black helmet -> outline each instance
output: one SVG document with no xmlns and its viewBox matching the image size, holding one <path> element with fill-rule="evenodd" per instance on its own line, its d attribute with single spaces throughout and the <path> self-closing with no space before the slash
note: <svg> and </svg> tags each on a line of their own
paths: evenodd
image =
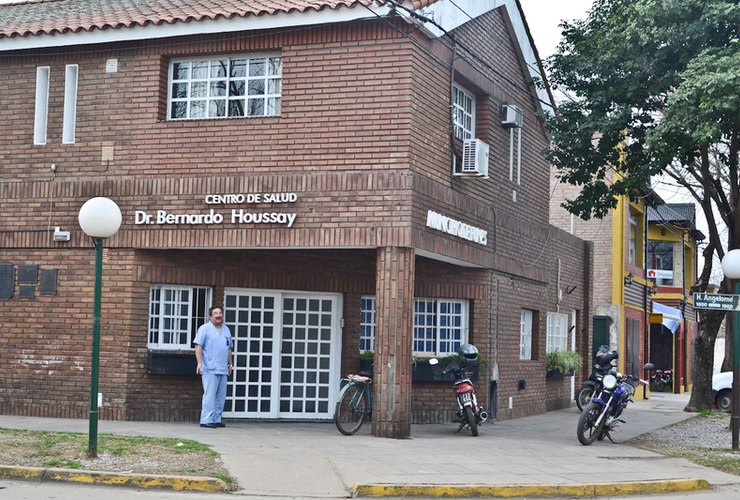
<svg viewBox="0 0 740 500">
<path fill-rule="evenodd" d="M 459 358 L 462 364 L 473 364 L 477 362 L 478 352 L 477 348 L 471 344 L 466 343 L 461 345 L 457 352 Z"/>
<path fill-rule="evenodd" d="M 605 367 L 610 365 L 612 360 L 617 359 L 619 355 L 617 350 L 609 351 L 608 346 L 602 345 L 595 354 L 595 361 L 598 366 Z"/>
</svg>

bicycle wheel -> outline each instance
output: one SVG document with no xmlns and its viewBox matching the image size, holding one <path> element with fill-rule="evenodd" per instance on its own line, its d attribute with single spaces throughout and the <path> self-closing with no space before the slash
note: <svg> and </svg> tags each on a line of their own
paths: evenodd
<svg viewBox="0 0 740 500">
<path fill-rule="evenodd" d="M 337 427 L 340 432 L 345 435 L 351 435 L 355 433 L 360 429 L 369 410 L 369 402 L 367 390 L 365 386 L 360 384 L 351 383 L 342 390 L 336 406 L 334 419 Z"/>
</svg>

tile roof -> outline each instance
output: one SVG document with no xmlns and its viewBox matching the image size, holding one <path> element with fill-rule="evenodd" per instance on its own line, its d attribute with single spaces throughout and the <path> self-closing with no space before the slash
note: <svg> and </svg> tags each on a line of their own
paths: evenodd
<svg viewBox="0 0 740 500">
<path fill-rule="evenodd" d="M 649 224 L 669 224 L 688 229 L 691 236 L 697 240 L 703 240 L 707 237 L 696 227 L 695 203 L 682 203 L 680 204 L 668 204 L 647 208 L 647 218 Z"/>
<path fill-rule="evenodd" d="M 212 19 L 269 15 L 330 9 L 349 8 L 362 5 L 382 4 L 386 1 L 364 0 L 17 0 L 0 4 L 0 38 L 11 37 L 124 28 L 137 26 L 169 24 Z M 440 0 L 395 0 L 417 10 Z"/>
<path fill-rule="evenodd" d="M 648 207 L 647 214 L 648 222 L 662 222 L 666 223 L 687 224 L 693 225 L 695 218 L 695 205 L 692 203 L 684 204 L 667 204 L 656 207 Z"/>
</svg>

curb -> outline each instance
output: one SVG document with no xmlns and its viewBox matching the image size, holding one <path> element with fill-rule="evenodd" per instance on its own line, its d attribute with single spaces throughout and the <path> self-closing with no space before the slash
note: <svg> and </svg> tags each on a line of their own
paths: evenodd
<svg viewBox="0 0 740 500">
<path fill-rule="evenodd" d="M 207 478 L 167 476 L 144 474 L 129 474 L 88 471 L 78 471 L 67 469 L 50 468 L 16 467 L 0 465 L 0 479 L 7 479 L 26 480 L 40 482 L 72 482 L 90 484 L 159 489 L 168 489 L 176 491 L 189 491 L 216 492 L 229 491 L 229 488 L 225 482 L 216 478 Z"/>
<path fill-rule="evenodd" d="M 531 497 L 539 498 L 562 497 L 570 496 L 577 497 L 598 497 L 618 495 L 638 495 L 711 490 L 712 486 L 705 479 L 681 479 L 677 480 L 666 480 L 608 483 L 557 485 L 501 485 L 497 486 L 475 485 L 462 486 L 456 485 L 383 485 L 355 484 L 351 492 L 353 497 L 433 497 L 488 498 Z"/>
</svg>

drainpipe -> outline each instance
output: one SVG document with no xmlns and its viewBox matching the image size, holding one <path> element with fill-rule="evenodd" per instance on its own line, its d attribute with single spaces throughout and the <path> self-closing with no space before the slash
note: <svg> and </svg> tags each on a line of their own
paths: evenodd
<svg viewBox="0 0 740 500">
<path fill-rule="evenodd" d="M 489 336 L 488 340 L 489 378 L 489 419 L 492 423 L 497 414 L 497 385 L 499 377 L 498 355 L 499 303 L 499 281 L 496 279 L 496 306 L 495 331 L 493 316 L 494 307 L 493 302 L 493 283 L 495 279 L 497 248 L 497 214 L 494 207 L 490 206 L 493 216 L 493 263 L 490 274 L 489 291 Z M 494 342 L 494 330 L 496 333 Z"/>
<path fill-rule="evenodd" d="M 450 187 L 454 190 L 455 168 L 455 122 L 454 93 L 454 82 L 455 72 L 454 65 L 456 58 L 456 44 L 453 42 L 452 54 L 450 80 L 449 90 L 450 106 L 450 130 L 451 166 L 451 174 Z"/>
</svg>

